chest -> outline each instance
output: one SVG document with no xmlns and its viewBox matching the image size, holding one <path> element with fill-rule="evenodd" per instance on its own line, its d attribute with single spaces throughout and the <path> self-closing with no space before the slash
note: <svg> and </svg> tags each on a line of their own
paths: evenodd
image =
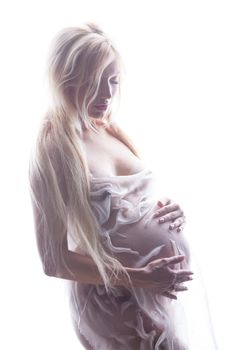
<svg viewBox="0 0 233 350">
<path fill-rule="evenodd" d="M 89 169 L 93 176 L 99 177 L 106 176 L 124 175 L 133 174 L 139 171 L 144 167 L 142 161 L 132 153 L 132 152 L 126 145 L 116 138 L 110 135 L 103 135 L 105 136 L 100 136 L 87 140 L 84 144 L 84 148 Z"/>
</svg>

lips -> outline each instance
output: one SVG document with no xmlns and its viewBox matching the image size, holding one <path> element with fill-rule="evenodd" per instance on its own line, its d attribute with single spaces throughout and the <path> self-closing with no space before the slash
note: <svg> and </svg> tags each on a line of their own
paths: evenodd
<svg viewBox="0 0 233 350">
<path fill-rule="evenodd" d="M 109 107 L 108 106 L 107 104 L 98 104 L 100 105 L 95 105 L 95 109 L 96 108 L 100 110 L 105 110 Z"/>
</svg>

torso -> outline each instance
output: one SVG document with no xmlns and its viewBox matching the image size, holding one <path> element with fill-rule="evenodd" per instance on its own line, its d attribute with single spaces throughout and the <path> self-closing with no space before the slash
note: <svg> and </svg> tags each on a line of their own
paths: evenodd
<svg viewBox="0 0 233 350">
<path fill-rule="evenodd" d="M 145 167 L 142 161 L 132 153 L 132 151 L 123 143 L 115 137 L 108 132 L 107 130 L 103 130 L 100 135 L 90 132 L 86 133 L 83 139 L 83 144 L 89 169 L 92 175 L 96 177 L 126 175 L 130 175 L 136 173 L 140 171 Z"/>
<path fill-rule="evenodd" d="M 93 210 L 102 228 L 103 243 L 107 251 L 125 266 L 133 268 L 139 268 L 156 259 L 167 257 L 184 253 L 188 258 L 188 250 L 183 235 L 168 230 L 169 222 L 160 225 L 153 216 L 153 211 L 157 209 L 156 193 L 152 191 L 153 185 L 153 178 L 144 166 L 143 162 L 132 153 L 127 146 L 106 131 L 100 135 L 88 133 L 83 140 L 83 144 L 90 172 L 97 179 L 92 179 L 90 197 Z M 75 296 L 72 307 L 77 311 L 72 314 L 77 315 L 75 324 L 81 324 L 89 339 L 96 343 L 100 333 L 101 340 L 106 339 L 107 346 L 102 346 L 101 348 L 137 349 L 141 346 L 148 348 L 149 341 L 162 348 L 157 342 L 158 335 L 164 330 L 164 337 L 173 337 L 168 331 L 170 320 L 170 315 L 166 310 L 167 298 L 160 299 L 155 293 L 154 289 L 148 290 L 137 288 L 131 291 L 122 287 L 116 289 L 116 294 L 108 295 L 103 286 L 84 285 L 80 283 L 74 290 L 72 295 Z M 138 334 L 146 334 L 145 343 L 139 339 Z M 87 311 L 83 311 L 80 319 L 80 312 L 84 304 Z M 176 268 L 188 268 L 179 264 Z M 112 334 L 111 338 L 106 338 L 106 334 Z M 106 179 L 100 179 L 108 176 L 112 178 Z M 119 338 L 119 345 L 115 340 Z M 131 343 L 132 338 L 136 343 Z M 85 324 L 89 325 L 85 330 Z M 88 333 L 90 329 L 95 331 Z M 77 332 L 81 329 L 79 325 Z"/>
<path fill-rule="evenodd" d="M 144 163 L 137 157 L 136 157 L 126 145 L 105 130 L 100 134 L 90 133 L 86 134 L 83 140 L 88 166 L 92 176 L 96 178 L 120 176 L 125 175 L 132 175 L 141 172 L 145 167 Z M 171 237 L 179 244 L 183 245 L 183 237 L 180 233 L 179 237 L 176 233 L 168 233 L 169 222 L 162 225 L 157 224 L 157 220 L 152 220 L 153 225 L 150 225 L 150 227 L 146 233 L 147 237 L 147 241 L 149 244 L 147 248 L 151 250 L 151 242 L 149 238 L 149 233 L 150 231 L 153 242 L 152 246 L 157 245 L 160 241 L 160 244 L 164 244 L 169 248 L 162 253 L 166 256 L 170 256 L 174 254 L 174 252 L 171 248 L 169 243 Z M 136 245 L 141 246 L 141 235 L 138 235 L 139 241 L 137 242 L 133 237 L 135 238 L 136 227 L 134 227 L 132 233 L 130 230 L 130 226 L 127 224 L 127 236 L 129 238 L 129 247 L 132 247 L 132 242 L 134 241 Z M 143 222 L 137 222 L 137 230 L 143 235 L 145 234 L 145 230 Z M 121 245 L 127 245 L 125 238 Z M 126 227 L 124 227 L 122 231 L 126 232 Z M 131 181 L 129 178 L 122 181 Z M 117 182 L 123 179 L 116 179 Z M 129 189 L 128 184 L 125 188 Z M 146 245 L 144 241 L 144 249 Z M 123 258 L 123 254 L 121 254 L 121 258 Z M 142 188 L 144 192 L 146 189 Z M 186 247 L 185 249 L 188 255 Z"/>
</svg>

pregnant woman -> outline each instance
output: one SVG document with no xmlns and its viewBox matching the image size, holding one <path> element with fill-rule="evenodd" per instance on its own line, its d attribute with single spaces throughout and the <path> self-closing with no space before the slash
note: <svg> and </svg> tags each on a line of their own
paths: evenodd
<svg viewBox="0 0 233 350">
<path fill-rule="evenodd" d="M 69 280 L 70 302 L 73 322 L 77 335 L 85 349 L 118 350 L 150 350 L 154 349 L 179 350 L 187 349 L 177 331 L 177 322 L 176 309 L 179 302 L 178 293 L 188 289 L 182 283 L 192 279 L 192 273 L 189 269 L 189 249 L 181 231 L 184 218 L 179 206 L 169 201 L 156 199 L 153 173 L 143 164 L 133 144 L 113 119 L 114 101 L 119 92 L 121 76 L 121 63 L 120 56 L 107 36 L 93 23 L 80 28 L 66 28 L 58 34 L 54 41 L 49 62 L 49 75 L 53 96 L 53 104 L 43 120 L 30 165 L 30 183 L 38 247 L 44 270 L 47 275 Z"/>
</svg>

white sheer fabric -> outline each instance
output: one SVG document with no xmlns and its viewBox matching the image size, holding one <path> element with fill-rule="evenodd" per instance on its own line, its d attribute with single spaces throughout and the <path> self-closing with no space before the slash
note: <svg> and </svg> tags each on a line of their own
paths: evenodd
<svg viewBox="0 0 233 350">
<path fill-rule="evenodd" d="M 117 287 L 108 295 L 103 286 L 90 285 L 70 282 L 72 316 L 78 337 L 87 340 L 86 348 L 106 350 L 150 350 L 154 349 L 163 350 L 198 350 L 215 349 L 214 343 L 209 326 L 208 314 L 201 290 L 194 282 L 197 277 L 196 273 L 193 281 L 188 283 L 189 291 L 177 294 L 178 300 L 171 300 L 163 296 L 156 294 L 154 288 L 146 289 L 138 288 L 130 289 L 123 287 Z M 102 228 L 101 239 L 107 250 L 113 253 L 116 258 L 125 266 L 132 267 L 141 267 L 155 259 L 180 254 L 186 254 L 186 261 L 181 264 L 177 264 L 175 268 L 190 268 L 190 254 L 187 242 L 183 234 L 169 231 L 167 223 L 159 224 L 152 216 L 157 207 L 157 200 L 153 173 L 147 168 L 138 173 L 131 175 L 96 178 L 92 177 L 90 197 L 93 210 Z M 197 303 L 196 312 L 191 306 Z M 205 338 L 200 336 L 205 332 Z"/>
</svg>

